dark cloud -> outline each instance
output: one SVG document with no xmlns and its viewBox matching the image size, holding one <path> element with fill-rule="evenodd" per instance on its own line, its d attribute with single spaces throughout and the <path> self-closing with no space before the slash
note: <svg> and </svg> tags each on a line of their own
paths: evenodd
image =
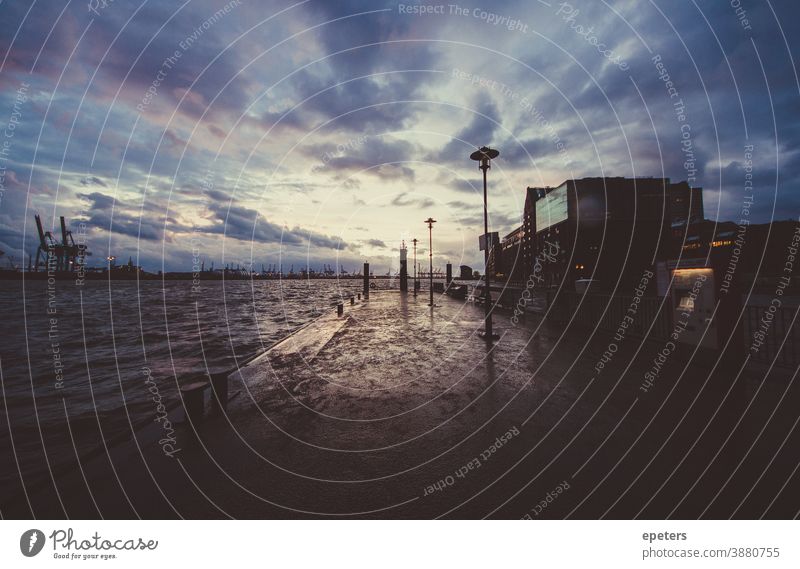
<svg viewBox="0 0 800 569">
<path fill-rule="evenodd" d="M 285 245 L 309 245 L 331 249 L 342 249 L 348 246 L 340 237 L 329 236 L 296 226 L 290 229 L 268 221 L 255 210 L 238 205 L 229 206 L 218 203 L 211 203 L 208 208 L 212 214 L 210 227 L 198 228 L 201 232 L 211 234 L 220 234 L 230 238 L 248 242 L 258 242 L 266 244 L 279 243 Z"/>
<path fill-rule="evenodd" d="M 493 139 L 499 128 L 499 121 L 502 120 L 497 106 L 491 97 L 484 92 L 480 92 L 470 110 L 471 117 L 465 127 L 461 128 L 445 146 L 441 149 L 436 158 L 438 162 L 461 165 L 466 164 L 470 153 L 481 146 L 494 144 Z M 453 114 L 464 112 L 459 110 L 452 110 Z"/>
<path fill-rule="evenodd" d="M 104 187 L 108 187 L 106 183 L 103 180 L 96 176 L 88 176 L 80 180 L 81 185 L 85 186 L 98 185 Z"/>
<path fill-rule="evenodd" d="M 409 142 L 385 137 L 362 136 L 338 143 L 312 145 L 304 149 L 304 155 L 320 160 L 320 163 L 312 168 L 312 172 L 328 172 L 363 173 L 383 178 L 404 179 L 413 180 L 415 174 L 413 169 L 405 163 L 412 159 L 414 154 L 414 148 Z"/>
<path fill-rule="evenodd" d="M 157 241 L 172 242 L 172 235 L 164 231 L 166 227 L 174 231 L 179 230 L 188 230 L 179 225 L 175 218 L 166 215 L 166 210 L 154 203 L 145 203 L 142 207 L 119 200 L 109 195 L 98 192 L 93 192 L 88 194 L 78 193 L 76 197 L 88 201 L 85 211 L 89 217 L 84 222 L 93 229 L 103 230 L 118 235 L 132 237 L 147 241 Z M 72 220 L 74 226 L 78 221 Z"/>
<path fill-rule="evenodd" d="M 548 139 L 544 137 L 536 137 L 520 140 L 507 140 L 502 146 L 503 150 L 500 157 L 503 161 L 504 166 L 508 166 L 514 168 L 520 168 L 531 169 L 539 161 L 546 157 L 557 155 L 559 151 L 552 139 Z"/>
<path fill-rule="evenodd" d="M 391 205 L 398 207 L 407 207 L 411 206 L 420 209 L 429 208 L 434 206 L 436 202 L 430 198 L 426 197 L 409 197 L 408 193 L 401 193 L 391 200 Z"/>
<path fill-rule="evenodd" d="M 454 190 L 459 192 L 475 194 L 480 193 L 482 194 L 482 186 L 480 186 L 479 182 L 475 182 L 465 179 L 455 179 L 447 182 L 448 187 Z"/>
<path fill-rule="evenodd" d="M 465 202 L 456 200 L 458 201 L 451 201 L 447 203 L 448 207 L 453 209 L 470 211 L 474 209 L 479 206 L 473 204 L 469 204 Z"/>
<path fill-rule="evenodd" d="M 435 68 L 435 50 L 428 42 L 397 43 L 389 40 L 406 37 L 411 33 L 413 21 L 397 15 L 397 4 L 387 0 L 376 2 L 312 2 L 305 6 L 310 15 L 309 22 L 328 23 L 319 28 L 318 35 L 322 50 L 328 56 L 320 66 L 326 69 L 309 68 L 298 75 L 292 82 L 298 102 L 310 98 L 303 106 L 303 110 L 333 120 L 330 126 L 341 131 L 376 133 L 403 128 L 414 116 L 418 108 L 403 101 L 414 100 L 421 91 L 439 80 L 439 76 L 426 71 Z"/>
</svg>

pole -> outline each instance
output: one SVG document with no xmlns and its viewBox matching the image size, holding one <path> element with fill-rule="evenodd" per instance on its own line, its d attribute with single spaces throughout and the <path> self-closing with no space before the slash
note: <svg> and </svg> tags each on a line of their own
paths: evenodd
<svg viewBox="0 0 800 569">
<path fill-rule="evenodd" d="M 430 217 L 425 221 L 429 227 L 429 283 L 430 297 L 429 306 L 434 307 L 433 294 L 433 284 L 432 261 L 432 225 L 437 221 Z"/>
<path fill-rule="evenodd" d="M 470 159 L 479 162 L 479 168 L 483 173 L 483 196 L 484 218 L 484 234 L 485 286 L 484 290 L 485 322 L 484 338 L 488 341 L 493 341 L 495 338 L 493 332 L 491 309 L 492 308 L 491 289 L 491 279 L 489 267 L 490 237 L 488 231 L 487 179 L 487 171 L 490 167 L 490 160 L 499 157 L 499 151 L 485 146 L 470 154 Z"/>
<path fill-rule="evenodd" d="M 485 336 L 488 341 L 493 340 L 493 332 L 491 308 L 492 299 L 491 298 L 490 286 L 489 255 L 488 214 L 487 199 L 487 171 L 489 167 L 488 160 L 482 160 L 480 167 L 483 172 L 483 195 L 484 217 L 484 233 L 486 241 L 485 252 L 485 285 L 484 294 L 485 316 Z"/>
<path fill-rule="evenodd" d="M 432 261 L 432 223 L 429 223 L 429 285 L 430 297 L 429 306 L 434 307 L 433 294 L 433 284 Z"/>
<path fill-rule="evenodd" d="M 418 240 L 415 238 L 413 239 L 414 259 L 414 264 L 413 293 L 415 298 L 417 295 L 417 290 L 418 286 L 417 281 L 417 263 L 416 248 Z"/>
<path fill-rule="evenodd" d="M 369 284 L 370 286 L 369 277 L 369 263 L 365 262 L 363 268 L 363 292 L 365 300 L 369 298 Z"/>
</svg>

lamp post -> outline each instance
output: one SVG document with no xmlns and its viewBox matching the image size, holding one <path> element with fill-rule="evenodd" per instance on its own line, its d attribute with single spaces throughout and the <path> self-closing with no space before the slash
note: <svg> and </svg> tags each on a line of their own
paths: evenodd
<svg viewBox="0 0 800 569">
<path fill-rule="evenodd" d="M 413 288 L 413 294 L 415 298 L 417 295 L 417 262 L 416 249 L 418 241 L 415 237 L 412 241 L 413 245 L 414 265 Z"/>
<path fill-rule="evenodd" d="M 430 217 L 424 222 L 428 224 L 429 230 L 429 283 L 430 297 L 429 306 L 432 307 L 434 306 L 433 295 L 433 285 L 432 262 L 432 225 L 437 221 Z"/>
<path fill-rule="evenodd" d="M 499 337 L 493 333 L 491 307 L 492 301 L 490 289 L 490 271 L 488 270 L 490 239 L 488 232 L 487 182 L 487 171 L 490 167 L 490 160 L 499 157 L 499 151 L 484 146 L 479 149 L 470 155 L 471 159 L 479 162 L 479 168 L 483 173 L 483 204 L 484 208 L 485 272 L 484 303 L 485 309 L 485 327 L 483 335 L 484 339 L 490 342 Z"/>
</svg>

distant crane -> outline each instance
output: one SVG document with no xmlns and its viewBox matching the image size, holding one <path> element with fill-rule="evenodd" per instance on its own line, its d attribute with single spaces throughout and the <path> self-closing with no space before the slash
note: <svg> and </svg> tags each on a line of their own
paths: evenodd
<svg viewBox="0 0 800 569">
<path fill-rule="evenodd" d="M 61 242 L 57 241 L 50 231 L 44 231 L 40 216 L 35 214 L 35 220 L 39 239 L 34 270 L 38 271 L 40 266 L 47 270 L 52 269 L 56 271 L 70 271 L 77 270 L 79 265 L 83 265 L 85 256 L 90 255 L 84 246 L 76 245 L 71 231 L 67 230 L 65 216 L 60 216 Z"/>
<path fill-rule="evenodd" d="M 14 262 L 15 257 L 13 256 L 14 255 L 6 257 L 10 269 L 15 271 L 18 269 L 17 268 Z M 4 256 L 6 254 L 2 251 L 0 251 L 0 257 Z"/>
</svg>

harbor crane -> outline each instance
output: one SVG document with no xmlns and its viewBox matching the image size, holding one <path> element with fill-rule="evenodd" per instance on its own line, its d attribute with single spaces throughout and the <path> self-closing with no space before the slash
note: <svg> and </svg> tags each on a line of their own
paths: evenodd
<svg viewBox="0 0 800 569">
<path fill-rule="evenodd" d="M 44 231 L 40 215 L 34 214 L 39 240 L 34 267 L 35 272 L 41 267 L 45 270 L 53 269 L 58 272 L 65 271 L 74 271 L 85 262 L 85 256 L 90 255 L 85 246 L 76 244 L 71 231 L 67 229 L 65 217 L 60 216 L 61 242 L 57 240 L 50 231 Z"/>
</svg>

